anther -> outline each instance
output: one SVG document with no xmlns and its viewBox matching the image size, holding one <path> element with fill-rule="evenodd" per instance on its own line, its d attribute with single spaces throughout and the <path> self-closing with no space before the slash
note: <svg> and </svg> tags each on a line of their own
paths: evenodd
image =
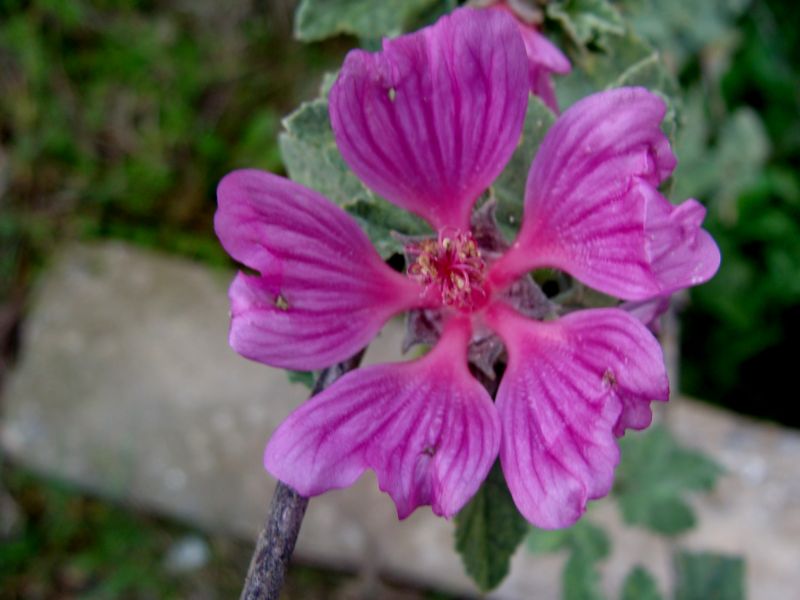
<svg viewBox="0 0 800 600">
<path fill-rule="evenodd" d="M 475 310 L 484 304 L 487 298 L 486 266 L 478 248 L 470 233 L 463 233 L 456 230 L 441 231 L 437 240 L 431 239 L 408 245 L 406 249 L 409 258 L 413 260 L 407 270 L 408 275 L 426 288 L 426 293 L 438 298 L 443 304 L 463 310 Z"/>
</svg>

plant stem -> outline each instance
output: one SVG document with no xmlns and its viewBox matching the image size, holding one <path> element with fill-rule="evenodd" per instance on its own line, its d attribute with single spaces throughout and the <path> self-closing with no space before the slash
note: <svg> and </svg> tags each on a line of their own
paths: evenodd
<svg viewBox="0 0 800 600">
<path fill-rule="evenodd" d="M 284 583 L 287 568 L 293 552 L 308 503 L 308 498 L 302 496 L 282 482 L 278 482 L 270 506 L 268 515 L 258 538 L 245 581 L 240 600 L 277 600 Z M 317 395 L 344 374 L 356 368 L 360 364 L 364 350 L 349 359 L 324 370 L 318 376 L 311 396 Z"/>
</svg>

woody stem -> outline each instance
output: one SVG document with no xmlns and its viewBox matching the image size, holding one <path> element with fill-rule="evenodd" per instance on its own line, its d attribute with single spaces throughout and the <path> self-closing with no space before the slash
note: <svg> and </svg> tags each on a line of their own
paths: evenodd
<svg viewBox="0 0 800 600">
<path fill-rule="evenodd" d="M 308 503 L 308 498 L 302 496 L 285 484 L 278 482 L 272 499 L 267 517 L 258 538 L 241 594 L 240 600 L 277 600 L 284 583 L 287 568 L 293 552 Z M 352 357 L 322 371 L 317 378 L 311 397 L 318 394 L 346 373 L 358 367 L 364 354 L 364 349 Z"/>
</svg>

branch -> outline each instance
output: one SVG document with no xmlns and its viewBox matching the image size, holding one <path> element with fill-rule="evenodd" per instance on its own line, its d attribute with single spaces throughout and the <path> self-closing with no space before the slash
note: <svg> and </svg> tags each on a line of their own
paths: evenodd
<svg viewBox="0 0 800 600">
<path fill-rule="evenodd" d="M 257 541 L 245 581 L 240 600 L 277 600 L 284 583 L 286 571 L 296 543 L 300 528 L 308 503 L 308 498 L 302 496 L 285 484 L 278 482 L 270 506 L 268 515 Z M 364 354 L 363 350 L 353 357 L 322 371 L 318 377 L 311 395 L 312 397 L 325 389 L 344 374 L 358 367 Z"/>
</svg>

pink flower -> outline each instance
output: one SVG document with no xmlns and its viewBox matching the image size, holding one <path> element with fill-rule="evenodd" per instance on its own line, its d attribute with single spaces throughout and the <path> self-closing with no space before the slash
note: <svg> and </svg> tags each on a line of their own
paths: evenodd
<svg viewBox="0 0 800 600">
<path fill-rule="evenodd" d="M 527 15 L 519 13 L 517 7 L 513 7 L 505 0 L 483 0 L 479 5 L 509 13 L 514 17 L 523 40 L 528 58 L 530 85 L 530 91 L 541 98 L 544 103 L 555 112 L 559 112 L 555 89 L 551 76 L 552 73 L 563 75 L 571 72 L 571 65 L 567 57 L 538 30 L 535 23 L 534 15 Z"/>
<path fill-rule="evenodd" d="M 628 428 L 645 428 L 651 420 L 650 400 L 668 400 L 668 384 L 659 344 L 642 324 L 621 309 L 581 310 L 547 322 L 523 316 L 509 291 L 532 269 L 547 266 L 565 270 L 588 285 L 627 300 L 643 300 L 708 280 L 717 269 L 720 253 L 701 225 L 704 210 L 692 199 L 674 208 L 656 189 L 676 163 L 659 125 L 666 109 L 662 100 L 642 89 L 618 89 L 590 96 L 566 111 L 549 131 L 531 168 L 526 190 L 524 222 L 515 243 L 499 258 L 481 248 L 469 228 L 474 201 L 499 174 L 516 147 L 522 128 L 529 90 L 527 56 L 515 22 L 503 12 L 461 9 L 416 33 L 385 41 L 381 53 L 351 51 L 330 94 L 330 115 L 338 147 L 351 169 L 379 195 L 429 221 L 438 238 L 409 245 L 412 262 L 404 276 L 384 264 L 357 225 L 344 211 L 310 189 L 271 174 L 252 170 L 232 172 L 219 185 L 216 230 L 229 255 L 260 274 L 238 274 L 231 287 L 232 318 L 230 344 L 246 357 L 285 369 L 318 369 L 346 359 L 364 347 L 394 313 L 423 307 L 440 316 L 443 332 L 432 350 L 417 360 L 364 367 L 350 373 L 294 411 L 274 434 L 264 454 L 267 471 L 307 496 L 351 485 L 368 467 L 376 472 L 381 489 L 391 494 L 401 519 L 425 503 L 438 515 L 453 516 L 477 490 L 499 454 L 508 485 L 521 514 L 540 527 L 562 527 L 577 521 L 588 501 L 608 493 L 619 454 L 616 438 Z M 471 341 L 494 332 L 504 343 L 508 362 L 494 401 L 468 370 L 467 356 Z"/>
</svg>

